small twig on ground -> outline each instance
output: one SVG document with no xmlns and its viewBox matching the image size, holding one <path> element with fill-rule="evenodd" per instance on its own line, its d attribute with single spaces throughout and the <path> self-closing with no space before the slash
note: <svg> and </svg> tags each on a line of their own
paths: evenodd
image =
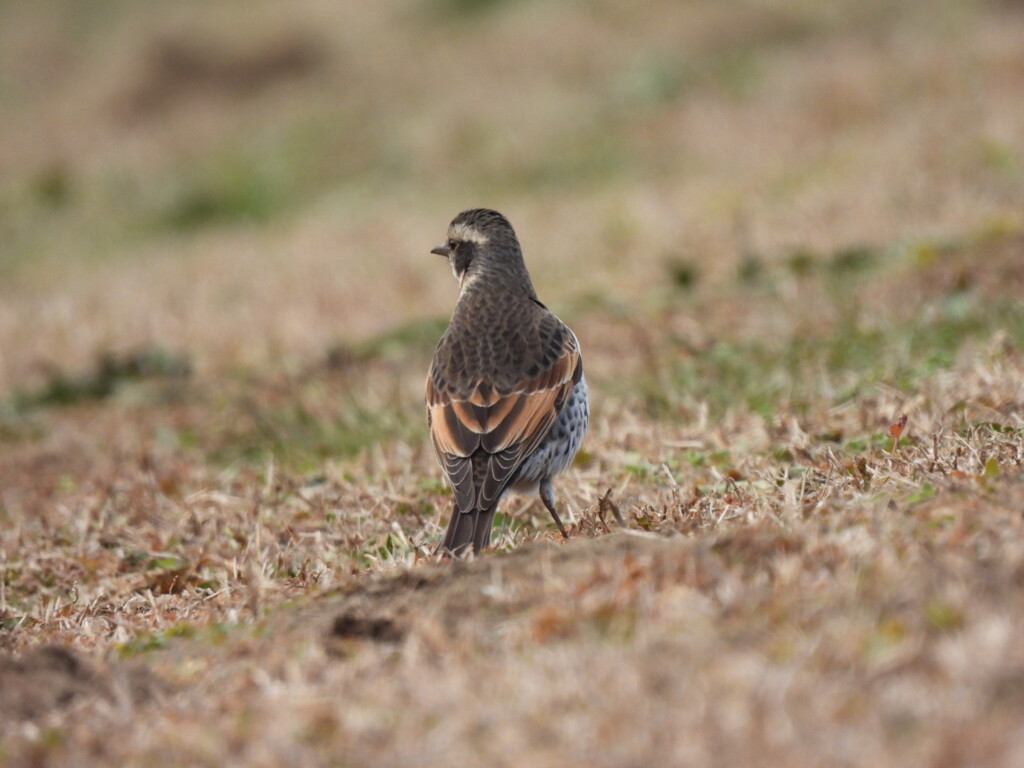
<svg viewBox="0 0 1024 768">
<path fill-rule="evenodd" d="M 611 498 L 612 489 L 610 487 L 603 496 L 599 498 L 599 517 L 604 524 L 604 516 L 606 511 L 610 511 L 619 526 L 623 528 L 627 527 L 626 523 L 614 501 Z"/>
</svg>

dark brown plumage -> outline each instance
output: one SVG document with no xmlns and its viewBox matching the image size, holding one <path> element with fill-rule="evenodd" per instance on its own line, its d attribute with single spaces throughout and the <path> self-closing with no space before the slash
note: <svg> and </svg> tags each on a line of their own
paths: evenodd
<svg viewBox="0 0 1024 768">
<path fill-rule="evenodd" d="M 427 417 L 435 450 L 454 492 L 455 509 L 439 550 L 458 555 L 472 548 L 476 553 L 488 545 L 496 507 L 506 489 L 529 491 L 537 489 L 563 534 L 567 535 L 555 510 L 551 478 L 568 466 L 579 447 L 588 419 L 587 393 L 578 341 L 572 331 L 537 299 L 513 228 L 501 214 L 484 208 L 461 212 L 450 224 L 447 241 L 432 250 L 448 258 L 461 289 L 450 325 L 437 346 L 426 384 Z"/>
</svg>

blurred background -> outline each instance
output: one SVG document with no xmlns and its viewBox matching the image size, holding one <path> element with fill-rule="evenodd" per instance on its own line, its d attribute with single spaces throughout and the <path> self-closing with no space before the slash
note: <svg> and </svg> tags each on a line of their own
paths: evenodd
<svg viewBox="0 0 1024 768">
<path fill-rule="evenodd" d="M 1024 504 L 1024 1 L 1009 0 L 0 0 L 0 695 L 0 764 L 202 765 L 291 764 L 416 765 L 1022 765 L 1022 519 Z M 452 506 L 427 435 L 423 405 L 424 372 L 458 295 L 447 264 L 429 253 L 460 209 L 496 207 L 515 224 L 540 298 L 578 333 L 591 390 L 591 431 L 556 494 L 575 541 L 458 568 L 405 570 L 430 558 Z M 529 496 L 503 502 L 493 539 L 499 551 L 555 537 L 547 511 Z M 112 663 L 96 676 L 69 648 Z M 616 508 L 637 536 L 609 536 Z"/>
<path fill-rule="evenodd" d="M 513 220 L 542 299 L 579 329 L 591 370 L 613 385 L 619 364 L 644 355 L 635 327 L 671 307 L 683 349 L 702 349 L 717 337 L 795 331 L 801 322 L 717 300 L 734 287 L 780 265 L 797 273 L 824 259 L 886 259 L 906 244 L 921 251 L 1021 227 L 1024 190 L 1024 4 L 1010 0 L 883 1 L 638 0 L 632 3 L 571 0 L 390 0 L 352 5 L 321 0 L 141 3 L 124 0 L 6 0 L 0 4 L 0 390 L 30 403 L 106 397 L 120 378 L 155 375 L 215 379 L 252 375 L 304 376 L 317 365 L 338 370 L 375 356 L 392 360 L 378 378 L 350 381 L 359 423 L 372 408 L 357 392 L 376 387 L 418 419 L 422 369 L 456 296 L 447 268 L 428 252 L 457 210 L 478 206 L 497 207 Z M 626 319 L 620 332 L 609 331 L 610 318 Z"/>
</svg>

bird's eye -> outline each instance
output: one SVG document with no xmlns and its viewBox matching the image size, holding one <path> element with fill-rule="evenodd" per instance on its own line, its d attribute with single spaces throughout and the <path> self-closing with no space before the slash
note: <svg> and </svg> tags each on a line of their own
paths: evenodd
<svg viewBox="0 0 1024 768">
<path fill-rule="evenodd" d="M 456 246 L 456 242 L 454 239 L 450 239 L 447 244 L 450 250 L 455 250 Z"/>
</svg>

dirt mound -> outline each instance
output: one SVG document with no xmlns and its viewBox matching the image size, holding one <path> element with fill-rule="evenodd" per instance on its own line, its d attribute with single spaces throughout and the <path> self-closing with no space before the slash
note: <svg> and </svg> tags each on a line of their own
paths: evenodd
<svg viewBox="0 0 1024 768">
<path fill-rule="evenodd" d="M 86 699 L 100 699 L 115 703 L 135 704 L 151 698 L 161 686 L 159 681 L 141 667 L 130 667 L 109 669 L 93 665 L 71 650 L 61 647 L 51 646 L 37 649 L 18 658 L 8 655 L 0 656 L 0 723 L 24 720 L 36 720 L 52 712 L 60 711 Z"/>
<path fill-rule="evenodd" d="M 635 581 L 641 574 L 679 582 L 692 582 L 695 572 L 707 577 L 713 566 L 707 555 L 707 547 L 682 538 L 659 538 L 620 534 L 594 540 L 578 539 L 562 546 L 540 541 L 498 556 L 426 566 L 394 576 L 382 576 L 367 584 L 366 578 L 342 593 L 340 611 L 335 604 L 326 640 L 327 651 L 341 655 L 357 641 L 397 642 L 412 634 L 418 637 L 445 637 L 476 641 L 518 621 L 535 622 L 546 606 L 567 605 L 585 594 L 614 600 L 627 582 Z"/>
</svg>

